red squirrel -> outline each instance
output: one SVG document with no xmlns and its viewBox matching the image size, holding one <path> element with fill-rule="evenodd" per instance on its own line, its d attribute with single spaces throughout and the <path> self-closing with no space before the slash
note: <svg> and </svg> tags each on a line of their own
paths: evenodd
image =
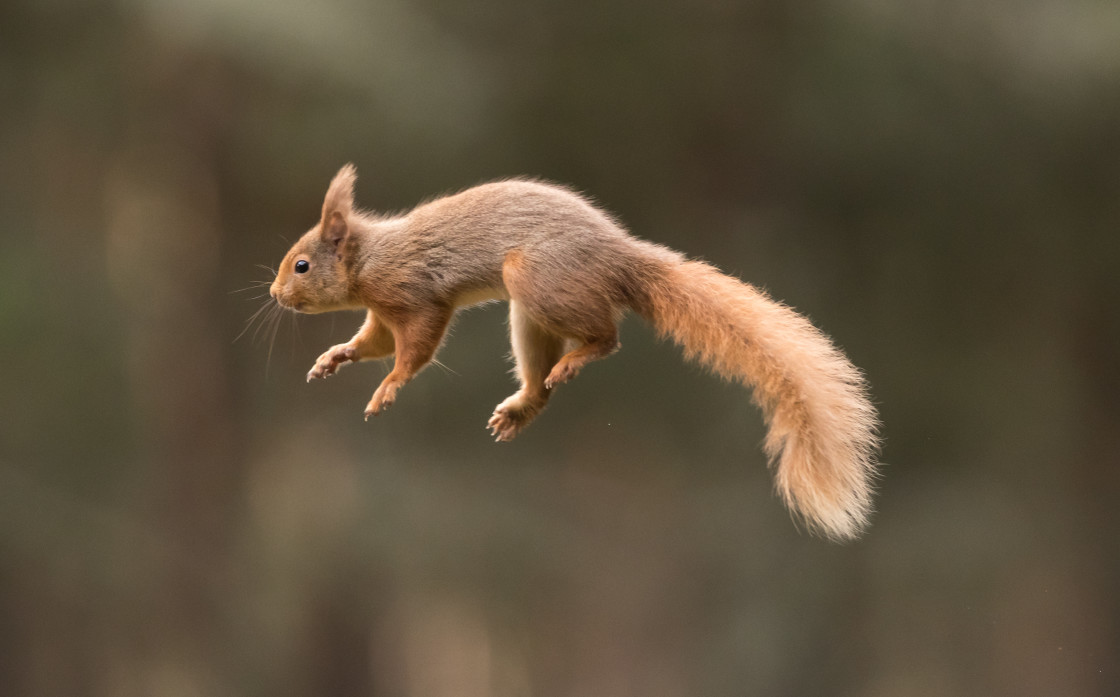
<svg viewBox="0 0 1120 697">
<path fill-rule="evenodd" d="M 777 492 L 811 531 L 839 540 L 855 538 L 868 523 L 878 447 L 877 417 L 860 370 L 804 317 L 750 285 L 667 248 L 631 236 L 611 216 L 571 190 L 541 181 L 516 179 L 485 184 L 427 202 L 402 215 L 379 215 L 354 208 L 355 167 L 348 164 L 335 175 L 326 193 L 320 221 L 294 244 L 280 265 L 269 293 L 281 306 L 302 313 L 366 309 L 365 322 L 349 342 L 331 347 L 317 359 L 306 379 L 325 378 L 347 363 L 395 355 L 395 364 L 365 408 L 366 419 L 391 407 L 401 388 L 432 360 L 458 308 L 492 300 L 509 301 L 511 345 L 521 389 L 498 405 L 487 425 L 498 441 L 510 441 L 542 411 L 556 387 L 575 377 L 588 362 L 607 357 L 619 348 L 617 324 L 625 311 L 632 310 L 718 375 L 750 387 L 769 427 L 763 446 L 771 461 Z"/>
</svg>

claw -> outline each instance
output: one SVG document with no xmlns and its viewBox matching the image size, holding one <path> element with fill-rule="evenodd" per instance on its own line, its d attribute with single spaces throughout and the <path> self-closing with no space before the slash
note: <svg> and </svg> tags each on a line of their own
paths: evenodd
<svg viewBox="0 0 1120 697">
<path fill-rule="evenodd" d="M 514 440 L 513 439 L 525 424 L 520 417 L 516 417 L 505 408 L 500 406 L 493 414 L 488 421 L 487 427 L 496 442 L 508 442 Z"/>
<path fill-rule="evenodd" d="M 357 355 L 355 349 L 347 345 L 341 345 L 333 347 L 319 356 L 314 365 L 307 375 L 308 383 L 313 379 L 324 379 L 334 374 L 342 364 L 357 361 Z"/>
</svg>

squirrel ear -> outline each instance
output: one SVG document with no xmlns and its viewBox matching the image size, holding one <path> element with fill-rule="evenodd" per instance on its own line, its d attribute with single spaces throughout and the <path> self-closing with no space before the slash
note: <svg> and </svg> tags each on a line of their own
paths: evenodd
<svg viewBox="0 0 1120 697">
<path fill-rule="evenodd" d="M 328 214 L 322 223 L 321 228 L 321 239 L 325 242 L 330 244 L 338 251 L 348 236 L 349 228 L 346 218 L 342 213 L 335 211 Z"/>
<path fill-rule="evenodd" d="M 330 183 L 324 201 L 322 215 L 322 221 L 324 225 L 324 230 L 333 213 L 338 213 L 345 219 L 353 210 L 353 189 L 357 174 L 356 169 L 353 164 L 348 163 L 341 168 Z"/>
</svg>

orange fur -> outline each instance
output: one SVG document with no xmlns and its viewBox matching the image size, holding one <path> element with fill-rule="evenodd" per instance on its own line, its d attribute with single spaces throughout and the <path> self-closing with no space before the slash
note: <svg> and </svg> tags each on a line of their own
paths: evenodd
<svg viewBox="0 0 1120 697">
<path fill-rule="evenodd" d="M 867 399 L 864 377 L 832 343 L 804 317 L 767 297 L 764 293 L 703 263 L 687 261 L 669 270 L 666 282 L 650 287 L 651 319 L 657 329 L 683 346 L 690 358 L 698 359 L 723 377 L 738 380 L 753 390 L 754 400 L 762 410 L 769 427 L 764 447 L 774 466 L 776 487 L 785 502 L 812 530 L 839 539 L 855 537 L 866 524 L 870 512 L 877 423 L 876 412 Z"/>
<path fill-rule="evenodd" d="M 510 440 L 540 413 L 557 386 L 574 377 L 587 364 L 619 349 L 617 324 L 625 310 L 634 310 L 716 373 L 750 386 L 770 428 L 764 446 L 775 471 L 776 488 L 789 507 L 814 531 L 836 539 L 853 538 L 865 527 L 870 510 L 878 423 L 861 374 L 807 319 L 748 285 L 666 248 L 632 237 L 608 215 L 568 189 L 540 182 L 515 180 L 487 184 L 428 202 L 399 217 L 376 217 L 353 209 L 354 168 L 348 164 L 334 178 L 325 197 L 321 220 L 292 247 L 281 264 L 270 292 L 282 306 L 303 312 L 366 308 L 367 320 L 351 341 L 331 348 L 316 361 L 307 379 L 327 377 L 347 363 L 395 354 L 396 364 L 367 405 L 367 418 L 391 406 L 401 388 L 432 359 L 457 308 L 492 299 L 509 299 L 511 342 L 521 389 L 497 407 L 488 425 L 498 440 Z"/>
</svg>

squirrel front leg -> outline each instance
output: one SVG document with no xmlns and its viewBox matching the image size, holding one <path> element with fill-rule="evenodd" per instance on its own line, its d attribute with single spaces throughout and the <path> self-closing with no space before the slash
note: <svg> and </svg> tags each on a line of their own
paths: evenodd
<svg viewBox="0 0 1120 697">
<path fill-rule="evenodd" d="M 396 358 L 394 368 L 385 378 L 374 394 L 365 411 L 365 418 L 379 414 L 392 405 L 400 388 L 413 378 L 433 357 L 441 342 L 452 315 L 452 308 L 434 306 L 420 311 L 413 310 L 411 314 L 397 320 L 391 329 L 396 349 Z"/>
<path fill-rule="evenodd" d="M 333 346 L 321 355 L 307 375 L 308 382 L 315 378 L 325 378 L 335 373 L 344 364 L 364 360 L 382 358 L 394 354 L 394 338 L 388 327 L 372 311 L 368 311 L 366 319 L 356 334 L 349 342 Z"/>
</svg>

